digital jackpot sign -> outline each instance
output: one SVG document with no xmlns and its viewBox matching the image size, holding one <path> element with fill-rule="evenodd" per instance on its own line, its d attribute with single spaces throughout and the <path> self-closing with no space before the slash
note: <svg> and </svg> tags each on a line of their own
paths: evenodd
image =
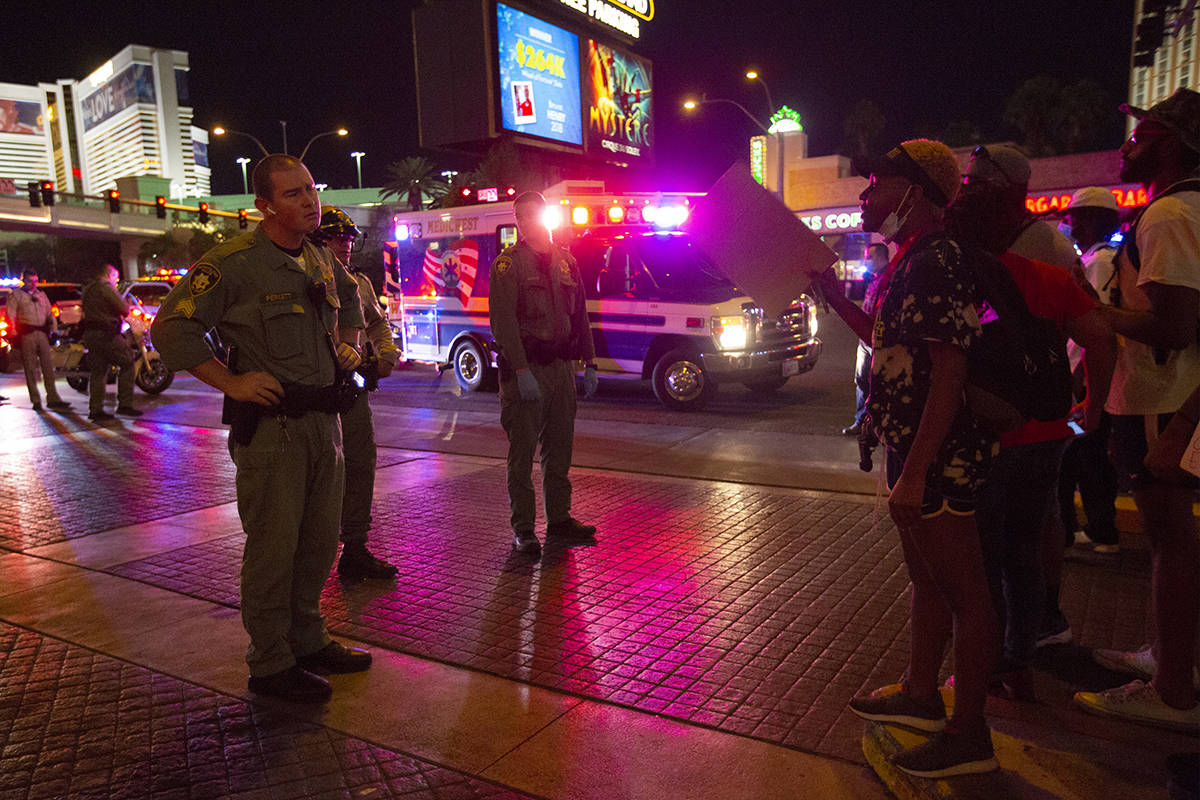
<svg viewBox="0 0 1200 800">
<path fill-rule="evenodd" d="M 575 145 L 583 145 L 579 36 L 516 9 L 497 2 L 497 50 L 499 62 L 501 123 L 503 129 Z"/>
<path fill-rule="evenodd" d="M 645 60 L 589 39 L 588 50 L 588 108 L 587 125 L 589 150 L 622 160 L 647 158 L 650 154 L 652 141 L 651 117 L 651 64 Z"/>
</svg>

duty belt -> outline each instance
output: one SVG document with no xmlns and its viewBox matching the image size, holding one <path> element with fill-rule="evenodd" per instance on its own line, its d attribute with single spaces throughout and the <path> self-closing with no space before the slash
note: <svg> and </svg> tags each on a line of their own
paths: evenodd
<svg viewBox="0 0 1200 800">
<path fill-rule="evenodd" d="M 522 345 L 525 351 L 527 361 L 541 365 L 548 365 L 557 360 L 570 360 L 571 356 L 569 344 L 537 339 L 522 340 Z"/>
<path fill-rule="evenodd" d="M 280 412 L 290 417 L 299 417 L 310 411 L 316 411 L 333 414 L 340 412 L 343 390 L 341 386 L 333 385 L 320 387 L 300 384 L 285 384 L 284 389 L 284 396 L 279 406 Z"/>
</svg>

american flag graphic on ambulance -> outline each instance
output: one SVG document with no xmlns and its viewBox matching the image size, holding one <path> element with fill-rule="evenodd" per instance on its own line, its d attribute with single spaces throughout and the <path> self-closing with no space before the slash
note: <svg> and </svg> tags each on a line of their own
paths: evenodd
<svg viewBox="0 0 1200 800">
<path fill-rule="evenodd" d="M 448 246 L 444 253 L 439 255 L 432 245 L 425 252 L 423 270 L 426 279 L 435 286 L 438 295 L 458 297 L 465 308 L 471 296 L 477 271 L 479 251 L 478 244 L 474 239 L 461 239 Z"/>
</svg>

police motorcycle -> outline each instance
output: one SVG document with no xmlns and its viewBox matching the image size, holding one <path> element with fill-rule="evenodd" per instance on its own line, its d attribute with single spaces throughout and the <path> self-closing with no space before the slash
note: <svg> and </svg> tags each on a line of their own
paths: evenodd
<svg viewBox="0 0 1200 800">
<path fill-rule="evenodd" d="M 134 296 L 126 296 L 130 306 L 129 318 L 122 325 L 122 335 L 126 337 L 135 355 L 135 385 L 146 394 L 157 395 L 166 390 L 173 382 L 174 373 L 168 370 L 150 340 L 150 328 L 153 317 Z M 63 376 L 70 387 L 83 394 L 89 393 L 90 372 L 80 324 L 67 331 L 61 331 L 52 347 L 52 357 L 56 374 Z M 107 377 L 107 384 L 115 384 L 119 369 L 112 364 Z"/>
</svg>

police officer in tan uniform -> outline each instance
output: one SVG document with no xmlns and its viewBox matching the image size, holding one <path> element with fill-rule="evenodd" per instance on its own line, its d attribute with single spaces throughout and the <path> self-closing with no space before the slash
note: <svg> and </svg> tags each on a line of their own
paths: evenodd
<svg viewBox="0 0 1200 800">
<path fill-rule="evenodd" d="M 593 396 L 597 387 L 595 352 L 586 309 L 583 285 L 576 262 L 568 252 L 554 244 L 543 219 L 547 201 L 537 192 L 525 192 L 513 201 L 519 241 L 506 249 L 491 263 L 489 283 L 489 314 L 492 334 L 499 348 L 501 421 L 509 441 L 507 480 L 515 550 L 532 555 L 540 553 L 541 545 L 534 532 L 536 509 L 531 473 L 535 446 L 540 442 L 547 539 L 594 536 L 596 528 L 570 517 L 571 487 L 568 472 L 571 463 L 576 405 L 575 374 L 577 361 L 585 362 L 585 396 Z"/>
<path fill-rule="evenodd" d="M 9 324 L 14 327 L 16 334 L 15 343 L 20 351 L 32 407 L 36 411 L 42 411 L 41 400 L 37 385 L 39 368 L 46 390 L 48 407 L 57 410 L 69 409 L 70 405 L 61 399 L 57 391 L 51 354 L 50 337 L 57 329 L 57 321 L 51 310 L 51 303 L 46 294 L 38 288 L 38 274 L 34 268 L 26 268 L 22 273 L 23 285 L 13 289 L 6 302 Z"/>
<path fill-rule="evenodd" d="M 390 375 L 399 359 L 399 349 L 395 344 L 387 319 L 370 279 L 352 268 L 351 254 L 363 240 L 361 231 L 344 211 L 335 207 L 325 207 L 322 214 L 320 227 L 310 235 L 313 240 L 328 247 L 356 281 L 365 324 L 366 341 L 363 346 L 365 361 L 360 369 L 363 385 L 351 408 L 341 414 L 345 463 L 345 490 L 341 520 L 342 554 L 338 561 L 338 574 L 347 580 L 388 579 L 397 573 L 396 567 L 374 556 L 366 547 L 371 521 L 377 450 L 368 393 L 375 390 L 379 379 Z"/>
<path fill-rule="evenodd" d="M 229 446 L 236 469 L 237 506 L 246 538 L 241 575 L 242 620 L 249 635 L 250 691 L 296 701 L 322 702 L 332 694 L 328 682 L 315 673 L 343 673 L 367 669 L 371 654 L 330 640 L 319 606 L 320 594 L 336 553 L 344 480 L 344 467 L 339 414 L 344 395 L 337 379 L 361 361 L 353 346 L 363 322 L 355 284 L 325 249 L 308 242 L 305 236 L 319 225 L 320 208 L 311 174 L 295 157 L 274 154 L 261 160 L 252 173 L 256 206 L 265 217 L 258 229 L 230 240 L 205 254 L 165 299 L 151 333 L 169 369 L 187 371 L 225 393 L 227 418 L 232 424 Z M 229 364 L 214 358 L 203 337 L 213 327 L 230 347 Z"/>
</svg>

